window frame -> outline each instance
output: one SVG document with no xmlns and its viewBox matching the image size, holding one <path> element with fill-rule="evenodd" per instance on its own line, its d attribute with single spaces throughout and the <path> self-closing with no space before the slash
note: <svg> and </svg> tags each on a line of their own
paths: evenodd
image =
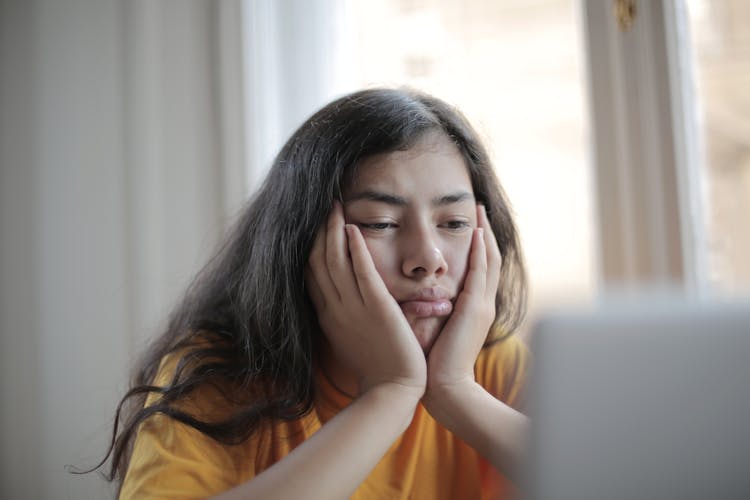
<svg viewBox="0 0 750 500">
<path fill-rule="evenodd" d="M 584 34 L 588 73 L 590 124 L 600 281 L 604 288 L 651 285 L 681 288 L 689 293 L 702 293 L 708 289 L 706 228 L 704 217 L 703 177 L 700 173 L 702 147 L 697 127 L 689 38 L 684 3 L 680 0 L 661 0 L 636 3 L 636 13 L 629 30 L 622 30 L 618 23 L 614 2 L 583 0 Z"/>
</svg>

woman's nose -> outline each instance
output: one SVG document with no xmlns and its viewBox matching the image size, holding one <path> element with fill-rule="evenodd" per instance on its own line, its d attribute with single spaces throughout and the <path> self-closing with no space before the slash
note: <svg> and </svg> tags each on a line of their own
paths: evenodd
<svg viewBox="0 0 750 500">
<path fill-rule="evenodd" d="M 422 232 L 407 242 L 404 249 L 403 272 L 406 276 L 420 278 L 425 276 L 438 275 L 444 274 L 447 270 L 447 263 L 439 247 L 436 243 L 435 239 L 428 234 Z"/>
</svg>

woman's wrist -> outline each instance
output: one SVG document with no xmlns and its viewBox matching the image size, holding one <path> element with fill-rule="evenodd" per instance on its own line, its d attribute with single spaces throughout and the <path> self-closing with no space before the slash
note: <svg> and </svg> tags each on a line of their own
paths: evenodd
<svg viewBox="0 0 750 500">
<path fill-rule="evenodd" d="M 360 397 L 366 394 L 374 393 L 381 397 L 397 402 L 402 402 L 406 405 L 413 404 L 414 408 L 418 404 L 425 394 L 425 386 L 418 383 L 395 381 L 385 381 L 371 382 L 363 381 L 361 385 Z"/>
<path fill-rule="evenodd" d="M 461 411 L 456 411 L 467 403 L 465 402 L 472 398 L 472 394 L 480 391 L 486 392 L 484 388 L 475 380 L 473 375 L 467 376 L 448 383 L 432 384 L 428 383 L 424 396 L 422 398 L 422 403 L 432 417 L 446 427 L 450 427 L 455 415 Z"/>
</svg>

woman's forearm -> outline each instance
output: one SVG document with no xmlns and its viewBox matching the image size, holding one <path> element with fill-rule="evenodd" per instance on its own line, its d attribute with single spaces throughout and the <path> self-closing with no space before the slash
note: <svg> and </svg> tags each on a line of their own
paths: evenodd
<svg viewBox="0 0 750 500">
<path fill-rule="evenodd" d="M 332 419 L 310 438 L 296 448 L 287 456 L 253 479 L 215 498 L 217 500 L 306 498 L 304 499 L 347 499 L 366 478 L 391 445 L 408 426 L 412 419 L 421 395 L 416 390 L 394 384 L 383 384 L 372 388 L 360 396 Z"/>
<path fill-rule="evenodd" d="M 474 380 L 467 382 L 431 390 L 423 402 L 430 413 L 436 420 L 476 450 L 498 470 L 512 480 L 517 481 L 519 465 L 523 463 L 526 450 L 526 441 L 529 424 L 529 418 L 497 399 Z"/>
</svg>

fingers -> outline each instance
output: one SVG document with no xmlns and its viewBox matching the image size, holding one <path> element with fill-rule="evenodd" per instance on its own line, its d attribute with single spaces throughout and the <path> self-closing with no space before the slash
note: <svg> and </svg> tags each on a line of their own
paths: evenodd
<svg viewBox="0 0 750 500">
<path fill-rule="evenodd" d="M 360 230 L 354 225 L 348 224 L 345 226 L 351 258 L 353 271 L 357 284 L 358 288 L 365 303 L 372 303 L 379 297 L 388 296 L 388 292 L 384 282 L 378 273 Z"/>
<path fill-rule="evenodd" d="M 494 298 L 499 284 L 500 274 L 502 262 L 502 257 L 495 236 L 493 232 L 486 213 L 486 208 L 482 205 L 478 205 L 478 226 L 484 230 L 484 245 L 486 249 L 486 292 Z"/>
<path fill-rule="evenodd" d="M 326 223 L 317 233 L 309 258 L 309 286 L 310 293 L 316 307 L 326 302 L 325 298 L 341 301 L 354 298 L 365 301 L 366 294 L 371 301 L 378 292 L 387 291 L 375 268 L 374 264 L 361 234 L 356 226 L 346 225 L 341 204 L 336 201 Z"/>
<path fill-rule="evenodd" d="M 309 274 L 311 279 L 307 279 L 307 282 L 311 284 L 309 291 L 315 290 L 320 293 L 320 297 L 331 297 L 336 299 L 340 299 L 339 294 L 331 278 L 326 261 L 326 250 L 327 228 L 324 224 L 318 231 L 313 244 L 308 261 L 308 270 L 305 274 Z M 314 300 L 316 299 L 311 295 Z"/>
<path fill-rule="evenodd" d="M 335 202 L 327 224 L 326 239 L 326 250 L 325 255 L 327 268 L 333 283 L 341 299 L 351 298 L 352 294 L 358 294 L 358 289 L 349 253 L 349 247 L 344 228 L 345 224 L 343 208 L 339 202 Z"/>
<path fill-rule="evenodd" d="M 464 291 L 474 295 L 484 295 L 486 287 L 486 277 L 487 261 L 484 236 L 484 228 L 479 227 L 473 230 L 471 247 L 469 259 L 469 267 L 464 286 Z"/>
</svg>

